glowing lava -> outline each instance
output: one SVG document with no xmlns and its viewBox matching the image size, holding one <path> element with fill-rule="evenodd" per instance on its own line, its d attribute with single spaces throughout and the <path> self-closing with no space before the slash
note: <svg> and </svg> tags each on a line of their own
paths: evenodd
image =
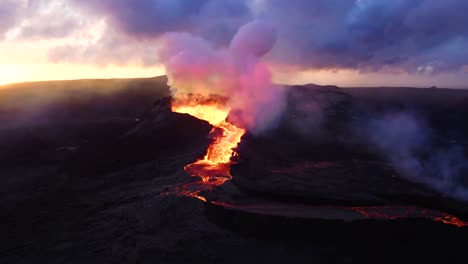
<svg viewBox="0 0 468 264">
<path fill-rule="evenodd" d="M 370 219 L 377 219 L 392 220 L 410 218 L 418 218 L 431 219 L 434 221 L 441 222 L 445 224 L 452 225 L 459 227 L 468 227 L 468 222 L 462 220 L 452 215 L 442 212 L 435 210 L 423 208 L 419 208 L 414 206 L 372 206 L 370 207 L 352 207 L 351 210 L 355 211 Z"/>
<path fill-rule="evenodd" d="M 205 156 L 193 163 L 185 166 L 185 170 L 189 175 L 201 177 L 202 181 L 199 183 L 189 183 L 178 188 L 177 192 L 181 195 L 194 197 L 204 201 L 207 200 L 199 194 L 203 190 L 211 189 L 222 184 L 232 178 L 230 171 L 231 157 L 236 155 L 233 149 L 237 146 L 245 132 L 245 130 L 230 123 L 226 120 L 230 110 L 226 103 L 227 99 L 219 96 L 214 96 L 204 97 L 193 95 L 187 95 L 183 96 L 179 96 L 172 101 L 172 112 L 189 114 L 199 119 L 209 122 L 213 127 L 211 134 L 213 141 L 209 147 Z"/>
<path fill-rule="evenodd" d="M 172 107 L 173 112 L 188 114 L 210 123 L 213 127 L 211 133 L 212 141 L 205 156 L 193 163 L 187 165 L 183 168 L 190 176 L 202 178 L 201 180 L 188 183 L 177 187 L 164 194 L 174 193 L 183 196 L 191 197 L 208 202 L 201 192 L 207 190 L 211 190 L 231 179 L 230 166 L 234 162 L 230 159 L 238 154 L 233 150 L 240 142 L 245 130 L 226 121 L 231 109 L 227 106 L 227 99 L 223 97 L 212 95 L 208 97 L 199 96 L 190 94 L 173 98 Z M 459 227 L 467 227 L 468 223 L 454 216 L 439 211 L 409 206 L 371 206 L 369 207 L 332 207 L 336 210 L 353 211 L 368 219 L 381 219 L 390 220 L 412 218 L 424 218 Z M 280 206 L 271 205 L 245 206 L 213 201 L 208 201 L 212 204 L 233 209 L 264 213 L 273 212 L 273 215 L 280 215 L 298 211 L 307 211 L 307 206 L 297 208 L 292 205 Z M 272 173 L 298 173 L 308 168 L 326 168 L 334 166 L 334 162 L 309 162 L 289 168 L 275 169 Z M 312 209 L 319 209 L 322 207 L 312 207 Z"/>
</svg>

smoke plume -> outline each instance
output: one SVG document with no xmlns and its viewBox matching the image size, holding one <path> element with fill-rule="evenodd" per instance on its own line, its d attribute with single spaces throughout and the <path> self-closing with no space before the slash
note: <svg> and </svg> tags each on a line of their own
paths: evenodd
<svg viewBox="0 0 468 264">
<path fill-rule="evenodd" d="M 259 133 L 267 129 L 280 114 L 285 106 L 285 92 L 282 86 L 272 85 L 272 76 L 266 64 L 261 61 L 261 57 L 270 51 L 276 42 L 276 34 L 274 28 L 263 22 L 255 21 L 241 27 L 230 43 L 229 48 L 217 49 L 207 40 L 185 33 L 169 33 L 164 36 L 164 42 L 159 54 L 165 66 L 174 97 L 181 95 L 179 94 L 195 93 L 203 95 L 218 94 L 229 98 L 228 104 L 231 109 L 230 120 L 234 123 L 255 133 Z"/>
<path fill-rule="evenodd" d="M 425 184 L 438 191 L 452 197 L 464 200 L 468 200 L 468 186 L 462 175 L 468 171 L 467 165 L 468 161 L 462 147 L 452 144 L 438 144 L 436 138 L 436 134 L 430 127 L 425 120 L 409 113 L 402 112 L 389 114 L 384 115 L 369 121 L 366 136 L 386 158 L 388 158 L 400 173 L 411 181 Z"/>
</svg>

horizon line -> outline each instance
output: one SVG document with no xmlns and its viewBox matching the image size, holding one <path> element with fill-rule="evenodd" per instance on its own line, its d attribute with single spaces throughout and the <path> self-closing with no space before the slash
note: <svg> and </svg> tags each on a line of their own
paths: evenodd
<svg viewBox="0 0 468 264">
<path fill-rule="evenodd" d="M 39 83 L 52 82 L 63 82 L 84 81 L 88 80 L 91 81 L 95 81 L 118 80 L 128 80 L 149 79 L 163 77 L 167 77 L 167 75 L 158 75 L 154 76 L 125 78 L 123 77 L 101 78 L 83 78 L 61 79 L 39 80 L 35 80 L 20 82 L 15 82 L 0 84 L 0 90 L 5 89 L 12 88 L 14 87 L 7 87 L 10 86 Z M 349 86 L 341 86 L 333 84 L 323 84 L 313 83 L 305 82 L 307 83 L 295 84 L 273 83 L 274 85 L 297 86 L 317 85 L 318 86 L 332 86 L 345 89 L 350 88 L 386 88 L 404 88 L 427 89 L 443 89 L 464 90 L 468 90 L 468 87 L 442 87 L 434 85 L 435 86 L 394 86 L 376 85 L 368 86 L 370 85 L 356 86 L 357 85 Z"/>
</svg>

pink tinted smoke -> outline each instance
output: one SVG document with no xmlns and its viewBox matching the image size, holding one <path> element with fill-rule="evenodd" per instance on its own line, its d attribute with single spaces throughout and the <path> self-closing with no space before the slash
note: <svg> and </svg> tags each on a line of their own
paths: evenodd
<svg viewBox="0 0 468 264">
<path fill-rule="evenodd" d="M 273 46 L 276 39 L 275 31 L 271 27 L 264 23 L 256 21 L 241 27 L 231 43 L 229 49 L 214 49 L 206 40 L 184 33 L 172 33 L 165 36 L 163 46 L 159 54 L 166 67 L 169 79 L 169 83 L 176 93 L 197 93 L 205 95 L 214 94 L 220 94 L 229 97 L 229 104 L 232 114 L 230 118 L 235 124 L 247 129 L 254 133 L 262 132 L 274 123 L 283 110 L 285 98 L 283 88 L 272 84 L 271 74 L 266 64 L 261 61 L 260 57 L 267 53 Z"/>
</svg>

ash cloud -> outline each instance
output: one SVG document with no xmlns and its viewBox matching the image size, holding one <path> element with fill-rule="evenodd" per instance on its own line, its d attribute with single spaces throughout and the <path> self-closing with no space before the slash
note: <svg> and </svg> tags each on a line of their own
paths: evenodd
<svg viewBox="0 0 468 264">
<path fill-rule="evenodd" d="M 169 33 L 164 38 L 164 45 L 160 52 L 160 56 L 165 65 L 169 80 L 169 84 L 173 89 L 175 98 L 178 94 L 195 93 L 204 95 L 215 94 L 228 96 L 231 109 L 230 121 L 255 133 L 260 133 L 269 127 L 280 115 L 285 105 L 285 91 L 282 86 L 272 85 L 271 74 L 267 66 L 260 60 L 274 45 L 276 38 L 275 30 L 268 24 L 259 21 L 255 21 L 241 27 L 230 43 L 229 47 L 224 49 L 217 49 L 207 40 L 185 33 Z"/>
<path fill-rule="evenodd" d="M 468 171 L 468 160 L 462 147 L 458 145 L 437 143 L 437 135 L 424 119 L 414 114 L 406 112 L 400 112 L 396 113 L 388 113 L 381 116 L 372 118 L 364 127 L 364 131 L 360 131 L 377 150 L 381 155 L 388 159 L 403 176 L 414 182 L 423 183 L 440 192 L 452 197 L 468 201 L 468 186 L 466 177 L 464 177 Z"/>
</svg>

